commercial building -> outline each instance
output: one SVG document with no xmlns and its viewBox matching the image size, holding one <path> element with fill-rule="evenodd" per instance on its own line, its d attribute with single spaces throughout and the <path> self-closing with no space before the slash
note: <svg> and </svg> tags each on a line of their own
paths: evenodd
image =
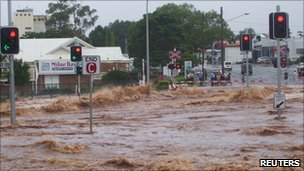
<svg viewBox="0 0 304 171">
<path fill-rule="evenodd" d="M 21 37 L 27 32 L 44 32 L 46 31 L 45 22 L 47 21 L 48 17 L 45 15 L 34 15 L 33 13 L 33 9 L 27 8 L 19 10 L 18 9 L 15 13 L 14 11 L 12 19 L 13 21 L 13 25 L 19 29 L 19 36 Z"/>
<path fill-rule="evenodd" d="M 94 75 L 94 81 L 97 83 L 101 81 L 102 75 L 111 70 L 131 70 L 133 61 L 124 55 L 122 53 L 120 47 L 95 47 L 76 37 L 72 38 L 59 38 L 37 39 L 20 39 L 20 54 L 14 55 L 16 59 L 21 59 L 29 64 L 31 68 L 30 67 L 31 78 L 30 78 L 32 90 L 35 93 L 47 88 L 69 88 L 74 90 L 77 84 L 77 76 L 76 71 L 77 65 L 81 65 L 81 62 L 71 62 L 70 57 L 70 47 L 76 45 L 82 46 L 82 55 L 89 55 L 100 56 L 101 60 L 101 75 Z M 81 85 L 88 85 L 88 76 L 81 75 Z"/>
</svg>

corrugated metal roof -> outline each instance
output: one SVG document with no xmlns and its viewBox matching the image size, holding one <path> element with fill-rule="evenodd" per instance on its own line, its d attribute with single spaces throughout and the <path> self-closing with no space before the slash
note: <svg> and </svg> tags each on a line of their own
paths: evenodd
<svg viewBox="0 0 304 171">
<path fill-rule="evenodd" d="M 111 62 L 116 61 L 124 61 L 126 62 L 131 60 L 124 56 L 121 51 L 121 47 L 94 47 L 78 38 L 74 37 L 75 38 L 60 38 L 38 39 L 20 39 L 20 50 L 19 54 L 15 55 L 15 57 L 24 61 L 28 62 L 32 62 L 37 60 L 48 59 L 48 60 L 53 59 L 70 59 L 70 51 L 68 45 L 74 42 L 72 41 L 78 42 L 83 45 L 82 52 L 83 55 L 98 55 L 101 57 L 101 61 L 107 62 L 107 61 Z"/>
</svg>

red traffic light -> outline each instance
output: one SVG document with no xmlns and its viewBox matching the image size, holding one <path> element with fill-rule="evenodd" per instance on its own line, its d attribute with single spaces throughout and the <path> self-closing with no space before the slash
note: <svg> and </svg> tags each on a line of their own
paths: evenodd
<svg viewBox="0 0 304 171">
<path fill-rule="evenodd" d="M 283 57 L 282 59 L 281 57 L 281 62 L 286 62 L 287 61 L 285 57 Z"/>
<path fill-rule="evenodd" d="M 16 32 L 15 31 L 11 31 L 10 33 L 10 37 L 13 38 L 17 37 L 16 36 Z"/>
<path fill-rule="evenodd" d="M 175 68 L 177 69 L 181 69 L 181 65 L 180 64 L 176 64 Z"/>
<path fill-rule="evenodd" d="M 245 36 L 244 35 L 243 40 L 248 41 L 249 40 L 249 36 Z"/>
<path fill-rule="evenodd" d="M 284 16 L 280 15 L 278 16 L 277 16 L 276 20 L 281 23 L 282 22 L 284 21 Z"/>
<path fill-rule="evenodd" d="M 76 48 L 75 50 L 76 52 L 80 52 L 81 50 L 81 48 Z"/>
</svg>

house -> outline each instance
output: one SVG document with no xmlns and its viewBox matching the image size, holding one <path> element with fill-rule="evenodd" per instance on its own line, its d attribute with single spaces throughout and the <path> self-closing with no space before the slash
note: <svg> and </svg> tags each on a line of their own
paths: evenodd
<svg viewBox="0 0 304 171">
<path fill-rule="evenodd" d="M 20 39 L 20 52 L 13 56 L 17 59 L 21 59 L 29 64 L 30 64 L 31 82 L 32 91 L 36 92 L 36 93 L 45 88 L 69 88 L 73 89 L 77 86 L 78 78 L 76 71 L 77 66 L 81 66 L 81 62 L 72 62 L 70 59 L 70 47 L 75 45 L 82 46 L 82 55 L 99 55 L 101 59 L 100 69 L 101 67 L 101 74 L 93 76 L 96 83 L 100 82 L 102 74 L 112 70 L 130 70 L 132 64 L 132 60 L 124 56 L 121 51 L 120 47 L 95 47 L 76 37 L 71 38 L 54 38 L 32 39 Z M 81 75 L 81 84 L 88 85 L 88 76 Z"/>
</svg>

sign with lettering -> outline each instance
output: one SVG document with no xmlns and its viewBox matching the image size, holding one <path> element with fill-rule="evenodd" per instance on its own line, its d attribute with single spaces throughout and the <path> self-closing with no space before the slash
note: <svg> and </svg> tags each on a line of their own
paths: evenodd
<svg viewBox="0 0 304 171">
<path fill-rule="evenodd" d="M 39 65 L 38 69 L 39 69 L 38 73 L 41 75 L 51 75 L 72 74 L 76 74 L 75 70 L 76 66 L 76 62 L 72 62 L 69 60 L 57 59 L 59 60 L 39 60 Z"/>
<path fill-rule="evenodd" d="M 100 56 L 96 55 L 86 55 L 88 56 L 83 56 L 82 58 L 83 66 L 83 70 L 82 68 L 83 75 L 98 74 L 100 74 Z"/>
</svg>

